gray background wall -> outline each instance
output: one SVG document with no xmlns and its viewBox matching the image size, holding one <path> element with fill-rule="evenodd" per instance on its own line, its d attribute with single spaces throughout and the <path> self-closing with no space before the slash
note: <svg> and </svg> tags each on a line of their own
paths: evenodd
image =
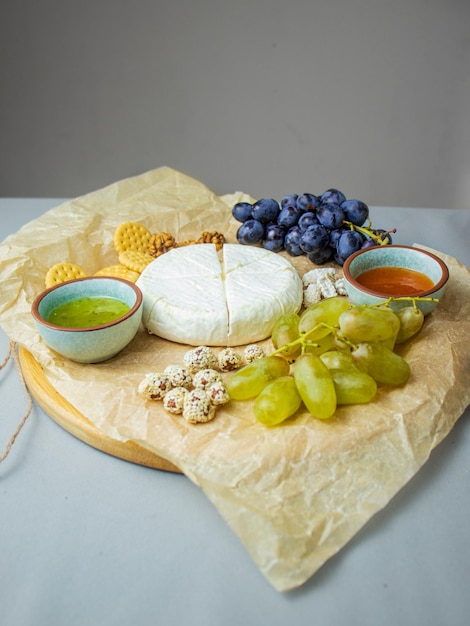
<svg viewBox="0 0 470 626">
<path fill-rule="evenodd" d="M 198 178 L 219 194 L 242 190 L 256 197 L 322 191 L 332 185 L 373 205 L 470 208 L 470 0 L 79 0 L 2 0 L 0 7 L 0 196 L 73 197 L 164 164 Z"/>
</svg>

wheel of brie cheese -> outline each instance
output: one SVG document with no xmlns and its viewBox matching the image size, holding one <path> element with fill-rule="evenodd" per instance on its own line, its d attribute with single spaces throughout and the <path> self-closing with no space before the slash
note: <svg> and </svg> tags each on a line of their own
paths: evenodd
<svg viewBox="0 0 470 626">
<path fill-rule="evenodd" d="M 137 282 L 143 294 L 143 323 L 149 333 L 174 342 L 198 346 L 239 346 L 259 341 L 270 336 L 274 323 L 281 314 L 298 312 L 302 304 L 303 292 L 302 282 L 296 270 L 286 258 L 265 249 L 237 244 L 225 244 L 219 253 L 213 244 L 197 244 L 173 249 L 157 258 L 145 268 Z"/>
</svg>

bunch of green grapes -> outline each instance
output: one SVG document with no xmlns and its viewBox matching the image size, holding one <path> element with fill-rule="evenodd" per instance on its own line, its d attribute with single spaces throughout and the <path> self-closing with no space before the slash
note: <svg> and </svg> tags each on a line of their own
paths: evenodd
<svg viewBox="0 0 470 626">
<path fill-rule="evenodd" d="M 395 351 L 395 347 L 415 336 L 422 328 L 425 317 L 416 304 L 416 299 L 410 298 L 410 304 L 395 313 L 388 305 L 390 301 L 371 306 L 354 306 L 344 297 L 338 296 L 322 300 L 300 313 L 283 315 L 276 322 L 271 337 L 274 349 L 270 355 L 254 361 L 235 372 L 227 382 L 226 389 L 233 400 L 254 400 L 254 412 L 257 419 L 265 425 L 279 424 L 296 413 L 303 404 L 313 417 L 325 420 L 333 416 L 338 405 L 366 403 L 374 399 L 379 384 L 398 386 L 406 383 L 410 375 L 410 368 L 406 360 Z"/>
</svg>

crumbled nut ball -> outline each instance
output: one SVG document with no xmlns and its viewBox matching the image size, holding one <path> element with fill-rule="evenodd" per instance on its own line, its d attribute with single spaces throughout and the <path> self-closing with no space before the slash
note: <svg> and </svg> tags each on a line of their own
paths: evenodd
<svg viewBox="0 0 470 626">
<path fill-rule="evenodd" d="M 139 385 L 138 391 L 146 396 L 148 399 L 157 400 L 163 399 L 165 395 L 172 387 L 169 376 L 165 374 L 157 372 L 155 373 L 147 373 Z"/>
<path fill-rule="evenodd" d="M 214 382 L 221 381 L 221 375 L 215 370 L 210 368 L 206 368 L 195 373 L 193 377 L 193 384 L 195 388 L 205 389 Z"/>
<path fill-rule="evenodd" d="M 165 395 L 163 399 L 163 404 L 165 409 L 169 412 L 175 414 L 182 414 L 184 405 L 184 400 L 186 395 L 189 391 L 184 387 L 174 387 L 168 391 Z"/>
<path fill-rule="evenodd" d="M 259 358 L 263 358 L 265 355 L 263 348 L 255 344 L 251 344 L 245 347 L 244 354 L 244 358 L 247 363 L 249 363 Z"/>
<path fill-rule="evenodd" d="M 224 372 L 232 371 L 239 368 L 242 364 L 242 356 L 233 349 L 229 347 L 224 349 L 219 353 L 218 357 L 218 361 L 219 369 Z"/>
<path fill-rule="evenodd" d="M 206 388 L 206 392 L 209 396 L 211 402 L 214 406 L 218 406 L 226 403 L 231 399 L 222 381 L 215 381 Z"/>
<path fill-rule="evenodd" d="M 210 368 L 211 369 L 216 369 L 218 365 L 218 359 L 214 352 L 208 346 L 200 346 L 186 352 L 183 357 L 184 364 L 192 374 L 202 369 Z"/>
<path fill-rule="evenodd" d="M 171 383 L 173 387 L 183 387 L 189 389 L 192 385 L 192 378 L 190 373 L 188 369 L 182 366 L 174 365 L 169 365 L 164 369 L 164 373 L 168 375 L 170 378 Z"/>
<path fill-rule="evenodd" d="M 195 389 L 185 394 L 183 410 L 182 416 L 190 423 L 201 423 L 211 421 L 215 416 L 215 407 L 211 403 L 209 395 L 202 389 Z"/>
</svg>

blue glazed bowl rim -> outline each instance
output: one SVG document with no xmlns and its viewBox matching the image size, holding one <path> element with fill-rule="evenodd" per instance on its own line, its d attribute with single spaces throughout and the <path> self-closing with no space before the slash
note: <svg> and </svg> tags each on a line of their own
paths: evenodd
<svg viewBox="0 0 470 626">
<path fill-rule="evenodd" d="M 51 329 L 64 332 L 83 333 L 101 330 L 119 324 L 132 316 L 138 311 L 142 304 L 143 300 L 143 294 L 139 287 L 133 283 L 123 278 L 103 276 L 89 276 L 70 280 L 60 283 L 49 288 L 37 295 L 32 304 L 31 311 L 34 319 L 40 324 Z M 39 312 L 39 308 L 41 301 L 51 293 L 73 283 L 86 282 L 92 281 L 108 281 L 121 283 L 129 287 L 134 291 L 136 298 L 134 304 L 126 314 L 110 322 L 96 326 L 83 328 L 67 327 L 56 325 L 48 321 L 41 316 Z"/>
<path fill-rule="evenodd" d="M 434 254 L 424 249 L 411 246 L 395 244 L 389 244 L 385 245 L 379 245 L 357 251 L 348 257 L 344 263 L 343 268 L 343 273 L 346 280 L 358 290 L 379 298 L 389 298 L 389 295 L 369 289 L 358 283 L 351 273 L 350 268 L 351 263 L 359 256 L 365 255 L 378 249 L 386 249 L 410 250 L 414 253 L 425 255 L 435 261 L 441 267 L 441 277 L 439 281 L 433 285 L 431 289 L 414 294 L 414 297 L 425 297 L 430 296 L 444 287 L 449 279 L 449 270 L 445 262 Z M 385 268 L 388 265 L 384 264 Z"/>
</svg>

